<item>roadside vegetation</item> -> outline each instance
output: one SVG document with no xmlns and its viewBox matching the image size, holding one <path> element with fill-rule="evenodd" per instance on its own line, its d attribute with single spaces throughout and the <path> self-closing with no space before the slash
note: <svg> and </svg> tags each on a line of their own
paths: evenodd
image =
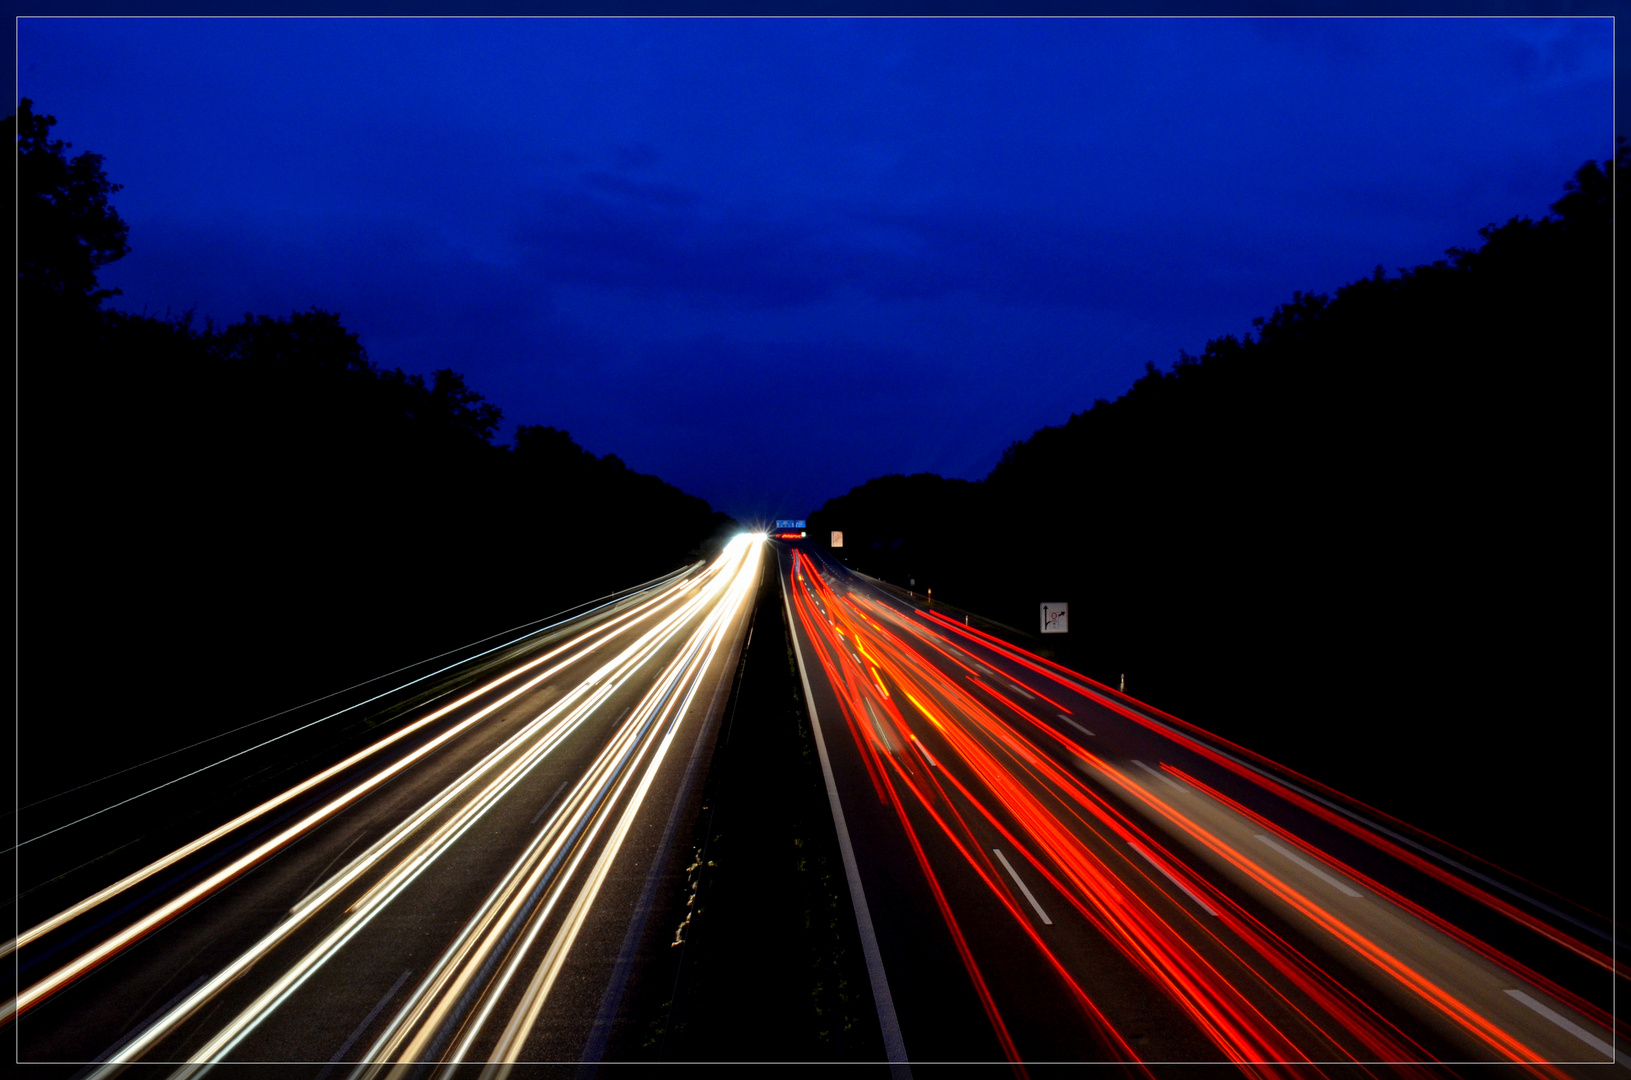
<svg viewBox="0 0 1631 1080">
<path fill-rule="evenodd" d="M 282 316 L 248 314 L 228 326 L 181 316 L 157 318 L 114 310 L 97 273 L 127 253 L 132 241 L 101 158 L 50 138 L 53 121 L 25 99 L 10 120 L 18 145 L 18 509 L 21 802 L 25 803 L 375 675 L 652 577 L 713 553 L 735 522 L 656 477 L 635 473 L 614 455 L 595 456 L 553 426 L 520 426 L 509 443 L 498 442 L 502 415 L 449 366 L 427 377 L 376 366 L 338 314 L 314 309 Z"/>
<path fill-rule="evenodd" d="M 1609 902 L 1612 690 L 1613 189 L 1628 176 L 1623 141 L 1616 161 L 1583 164 L 1545 219 L 1518 218 L 1482 229 L 1483 244 L 1392 275 L 1381 268 L 1329 295 L 1298 293 L 1242 334 L 1220 336 L 1163 372 L 1152 365 L 1119 400 L 1103 400 L 1010 446 L 985 480 L 973 483 L 926 474 L 878 477 L 810 513 L 811 537 L 844 531 L 843 557 L 859 569 L 1034 632 L 1041 601 L 1070 603 L 1069 633 L 1039 639 L 1064 662 L 1169 711 L 1215 730 L 1603 911 Z"/>
</svg>

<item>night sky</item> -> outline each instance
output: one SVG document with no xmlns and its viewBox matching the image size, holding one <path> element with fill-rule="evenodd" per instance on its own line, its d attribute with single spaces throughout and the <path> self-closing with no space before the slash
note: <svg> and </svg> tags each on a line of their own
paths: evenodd
<svg viewBox="0 0 1631 1080">
<path fill-rule="evenodd" d="M 1304 290 L 1329 291 L 1382 265 L 1391 272 L 1479 242 L 1478 227 L 1519 214 L 1541 216 L 1582 161 L 1613 156 L 1612 23 L 1594 19 L 933 20 L 22 20 L 18 92 L 61 120 L 55 134 L 104 157 L 132 252 L 101 275 L 127 310 L 236 318 L 318 307 L 339 312 L 377 364 L 420 373 L 451 366 L 505 413 L 504 439 L 518 423 L 552 424 L 743 519 L 800 515 L 869 478 L 894 471 L 981 478 L 1007 444 L 1125 390 L 1148 361 L 1164 367 Z"/>
</svg>

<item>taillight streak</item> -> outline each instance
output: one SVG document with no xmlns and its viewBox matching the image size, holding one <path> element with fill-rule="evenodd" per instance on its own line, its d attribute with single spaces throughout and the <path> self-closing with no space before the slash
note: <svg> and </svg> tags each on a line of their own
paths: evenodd
<svg viewBox="0 0 1631 1080">
<path fill-rule="evenodd" d="M 1492 946 L 1350 865 L 1321 850 L 1287 830 L 1168 763 L 1163 767 L 1179 776 L 1205 794 L 1306 852 L 1331 864 L 1345 874 L 1514 975 L 1539 987 L 1604 1028 L 1613 1029 L 1615 1020 L 1610 1013 Z"/>
<path fill-rule="evenodd" d="M 1065 818 L 1096 828 L 1068 806 L 1074 804 L 1102 827 L 1144 847 L 1157 867 L 1219 909 L 1219 923 L 1346 1031 L 1374 1060 L 1419 1061 L 1426 1053 L 1409 1037 L 1208 881 L 1194 874 L 970 694 L 865 612 L 869 608 L 893 624 L 899 615 L 860 596 L 837 597 L 795 553 L 794 591 L 802 626 L 814 643 L 844 635 L 856 651 L 816 649 L 845 713 L 859 713 L 863 694 L 896 692 L 923 716 L 943 742 L 937 771 L 878 750 L 882 730 L 850 722 L 849 729 L 875 784 L 888 792 L 904 830 L 916 840 L 905 806 L 920 806 L 1068 984 L 1072 980 L 1012 896 L 950 797 L 953 790 L 1062 896 L 1155 981 L 1235 1061 L 1295 1061 L 1308 1059 L 1090 851 L 1019 778 L 1018 774 L 1066 796 Z M 1502 1058 L 1533 1063 L 1538 1055 L 1459 999 L 1187 818 L 981 680 L 993 696 L 1125 792 L 1242 871 L 1247 877 L 1380 969 Z M 938 629 L 952 630 L 1184 745 L 1294 802 L 1296 793 L 1278 782 L 1083 687 L 933 613 L 919 612 Z M 1263 983 L 1314 1031 L 1353 1058 L 1338 1040 L 1207 925 L 1196 921 L 1202 932 Z M 923 624 L 901 621 L 922 644 L 977 680 L 977 674 L 930 638 L 941 638 Z M 1020 830 L 1019 834 L 961 779 L 953 765 L 969 770 Z M 1458 887 L 1521 921 L 1524 913 L 1455 877 Z M 1342 818 L 1346 829 L 1394 854 L 1398 847 Z M 893 702 L 878 701 L 877 708 L 911 737 Z M 1406 862 L 1437 877 L 1448 872 L 1407 856 Z M 1012 762 L 1002 763 L 981 739 L 991 740 Z M 926 861 L 923 866 L 940 902 L 945 898 Z M 1358 874 L 1384 900 L 1397 896 Z M 1138 875 L 1159 893 L 1162 888 L 1138 867 Z M 1311 854 L 1329 858 L 1298 841 Z"/>
<path fill-rule="evenodd" d="M 916 611 L 942 628 L 955 632 L 1170 739 L 1316 815 L 1606 970 L 1614 970 L 1613 961 L 1605 954 L 1375 832 L 1356 821 L 1315 802 L 1271 776 L 1266 775 L 1170 726 L 1174 725 L 1221 744 L 1267 768 L 1292 775 L 1300 781 L 1335 798 L 1360 806 L 1364 811 L 1407 830 L 1421 833 L 1410 825 L 1237 744 L 1141 702 L 1139 708 L 1162 717 L 1160 722 L 1120 703 L 1119 692 L 978 630 L 957 624 L 934 612 Z M 1430 839 L 1487 865 L 1485 860 L 1437 837 Z M 1067 679 L 1050 668 L 1070 675 Z M 1083 683 L 1099 688 L 1096 692 Z"/>
</svg>

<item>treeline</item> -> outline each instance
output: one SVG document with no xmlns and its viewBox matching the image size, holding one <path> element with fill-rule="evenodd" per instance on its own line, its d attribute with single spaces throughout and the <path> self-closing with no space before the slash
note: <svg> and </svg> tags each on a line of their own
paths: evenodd
<svg viewBox="0 0 1631 1080">
<path fill-rule="evenodd" d="M 1548 217 L 1483 228 L 1481 246 L 1389 277 L 1382 269 L 1327 296 L 1298 293 L 1244 335 L 1219 337 L 1164 372 L 1151 365 L 1129 391 L 1011 445 L 983 483 L 925 475 L 876 478 L 809 515 L 813 537 L 841 528 L 850 564 L 1036 633 L 1040 601 L 1070 602 L 1070 633 L 1039 639 L 1081 670 L 1146 699 L 1600 906 L 1607 907 L 1612 727 L 1612 188 L 1627 177 L 1623 142 L 1616 161 L 1582 166 Z"/>
<path fill-rule="evenodd" d="M 699 499 L 578 446 L 564 430 L 522 425 L 509 446 L 496 442 L 502 414 L 448 368 L 426 378 L 376 366 L 337 314 L 313 310 L 284 317 L 248 316 L 228 326 L 109 310 L 95 270 L 125 252 L 127 230 L 108 201 L 115 191 L 94 154 L 69 155 L 25 99 L 15 118 L 19 151 L 19 608 L 22 747 L 25 795 L 165 749 L 675 568 L 707 554 L 734 524 Z"/>
</svg>

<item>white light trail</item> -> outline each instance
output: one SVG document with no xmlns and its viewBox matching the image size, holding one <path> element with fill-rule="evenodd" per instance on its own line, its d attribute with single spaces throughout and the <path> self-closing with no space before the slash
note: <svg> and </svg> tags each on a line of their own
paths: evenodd
<svg viewBox="0 0 1631 1080">
<path fill-rule="evenodd" d="M 759 545 L 743 537 L 704 574 L 674 590 L 674 597 L 693 595 L 544 712 L 536 717 L 308 897 L 274 930 L 114 1055 L 116 1063 L 138 1059 L 302 925 L 477 784 L 486 783 L 345 909 L 343 921 L 201 1047 L 176 1077 L 189 1077 L 225 1057 L 395 899 L 699 613 L 712 607 L 691 637 L 532 841 L 370 1050 L 369 1061 L 397 1058 L 387 1047 L 415 1050 L 438 1039 L 444 1024 L 461 1021 L 450 1013 L 474 978 L 491 968 L 489 953 L 530 923 L 526 944 L 512 953 L 481 1015 L 482 1021 L 514 973 L 645 758 L 646 769 L 570 914 L 543 963 L 556 972 L 584 919 L 707 667 L 757 576 Z M 457 731 L 562 669 L 559 664 L 460 724 Z M 555 975 L 535 977 L 525 1001 L 540 1008 Z M 512 1020 L 506 1037 L 524 1039 L 532 1020 Z M 543 905 L 536 888 L 553 873 Z M 480 1020 L 460 1046 L 465 1051 L 480 1028 Z M 120 1067 L 110 1063 L 97 1076 L 110 1075 Z M 371 787 L 394 769 L 366 782 Z"/>
<path fill-rule="evenodd" d="M 634 774 L 634 769 L 659 737 L 663 740 L 613 834 L 543 962 L 525 1000 L 540 1007 L 627 831 L 707 667 L 748 586 L 757 579 L 757 544 L 751 564 L 739 566 L 725 599 L 716 605 L 676 658 L 671 662 L 586 774 L 573 798 L 585 811 L 576 816 L 573 832 L 546 852 L 535 847 L 523 855 L 435 968 L 436 978 L 428 978 L 367 1054 L 370 1061 L 419 1061 L 436 1046 L 442 1033 L 462 1023 L 457 1008 L 521 928 L 531 926 L 526 938 L 509 953 L 504 968 L 491 978 L 479 1009 L 456 1048 L 444 1059 L 451 1062 L 463 1060 L 560 900 Z M 575 845 L 572 863 L 558 870 L 567 838 Z M 360 1068 L 355 1077 L 375 1076 L 382 1066 Z M 524 1038 L 513 1019 L 506 1031 L 511 1039 Z M 399 1066 L 389 1074 L 395 1078 L 404 1071 Z M 689 684 L 682 701 L 676 693 Z M 597 797 L 585 796 L 592 785 Z"/>
<path fill-rule="evenodd" d="M 676 583 L 658 596 L 580 634 L 397 731 L 24 932 L 0 951 L 0 956 L 33 941 L 371 757 L 412 734 L 555 658 L 561 661 L 482 708 L 396 762 L 358 784 L 161 907 L 29 987 L 0 1007 L 0 1024 L 84 974 L 366 794 L 486 716 L 632 628 L 639 621 L 681 598 L 692 588 L 716 574 L 717 566 L 699 576 Z"/>
<path fill-rule="evenodd" d="M 7 853 L 127 804 L 346 713 L 399 693 L 405 689 L 546 632 L 561 624 L 557 623 L 529 631 L 521 637 L 497 645 L 284 732 L 40 834 L 0 850 Z M 393 676 L 521 629 L 515 628 L 401 668 L 201 740 L 41 799 L 19 809 L 31 808 L 250 728 Z M 643 590 L 646 586 L 637 586 L 631 590 L 602 597 L 588 603 L 599 605 L 563 621 L 568 622 L 583 618 Z M 0 946 L 0 957 L 16 945 L 13 940 Z"/>
</svg>

